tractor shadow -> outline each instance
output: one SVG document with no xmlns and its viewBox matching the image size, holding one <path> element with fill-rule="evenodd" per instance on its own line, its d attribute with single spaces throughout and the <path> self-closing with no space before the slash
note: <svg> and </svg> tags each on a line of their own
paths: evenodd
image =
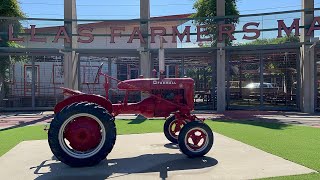
<svg viewBox="0 0 320 180">
<path fill-rule="evenodd" d="M 179 145 L 174 143 L 168 143 L 163 146 L 169 149 L 179 149 Z"/>
<path fill-rule="evenodd" d="M 193 170 L 207 168 L 212 167 L 218 164 L 218 162 L 216 159 L 209 157 L 203 157 L 191 159 L 182 154 L 147 154 L 135 157 L 114 159 L 106 160 L 97 165 L 92 167 L 78 168 L 72 168 L 64 164 L 59 161 L 55 161 L 55 157 L 50 160 L 43 161 L 41 164 L 35 167 L 31 167 L 30 169 L 35 169 L 34 174 L 39 175 L 36 179 L 40 180 L 45 179 L 53 180 L 64 179 L 74 180 L 89 179 L 103 179 L 120 177 L 124 178 L 128 175 L 144 173 L 157 173 L 159 178 L 164 179 L 168 178 L 168 171 L 189 170 Z M 139 180 L 142 177 L 138 177 Z"/>
<path fill-rule="evenodd" d="M 266 120 L 262 119 L 237 120 L 222 119 L 220 120 L 213 120 L 211 121 L 220 122 L 234 124 L 241 124 L 245 125 L 256 126 L 265 128 L 269 129 L 280 130 L 286 129 L 288 127 L 292 126 L 292 125 L 284 123 L 284 122 L 279 121 L 275 119 L 270 119 Z"/>
<path fill-rule="evenodd" d="M 140 124 L 146 121 L 148 119 L 143 116 L 139 114 L 138 114 L 135 119 L 131 120 L 132 121 L 127 124 Z"/>
<path fill-rule="evenodd" d="M 53 115 L 48 115 L 44 116 L 38 119 L 29 118 L 26 116 L 18 116 L 22 119 L 21 120 L 17 122 L 20 124 L 15 125 L 0 129 L 0 133 L 1 131 L 5 131 L 9 130 L 23 127 L 37 124 L 38 123 L 44 123 L 49 120 L 50 120 L 55 116 Z M 33 119 L 29 121 L 28 119 Z"/>
</svg>

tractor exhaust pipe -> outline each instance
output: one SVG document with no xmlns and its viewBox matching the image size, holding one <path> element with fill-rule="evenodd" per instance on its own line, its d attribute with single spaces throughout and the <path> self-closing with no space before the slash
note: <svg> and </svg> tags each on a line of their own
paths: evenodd
<svg viewBox="0 0 320 180">
<path fill-rule="evenodd" d="M 163 37 L 161 36 L 159 36 L 160 40 L 159 56 L 159 68 L 160 74 L 159 79 L 163 79 L 164 78 L 165 66 L 165 55 L 163 45 Z"/>
</svg>

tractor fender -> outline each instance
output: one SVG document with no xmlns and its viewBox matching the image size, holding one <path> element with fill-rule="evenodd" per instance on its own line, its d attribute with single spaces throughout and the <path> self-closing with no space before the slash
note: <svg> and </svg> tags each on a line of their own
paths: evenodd
<svg viewBox="0 0 320 180">
<path fill-rule="evenodd" d="M 86 102 L 90 103 L 94 103 L 104 108 L 111 114 L 113 111 L 112 104 L 109 100 L 104 97 L 99 95 L 86 94 L 82 94 L 78 95 L 75 95 L 68 98 L 62 101 L 55 105 L 54 112 L 56 114 L 61 111 L 64 107 L 68 106 L 74 103 Z"/>
</svg>

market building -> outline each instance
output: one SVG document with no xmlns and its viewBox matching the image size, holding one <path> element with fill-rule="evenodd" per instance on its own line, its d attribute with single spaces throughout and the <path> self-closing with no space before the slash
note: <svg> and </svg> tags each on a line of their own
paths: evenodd
<svg viewBox="0 0 320 180">
<path fill-rule="evenodd" d="M 223 0 L 217 2 L 217 13 L 220 18 L 208 17 L 217 24 L 217 32 L 216 39 L 210 38 L 210 33 L 205 30 L 206 25 L 196 24 L 196 19 L 190 18 L 191 13 L 150 18 L 150 5 L 148 0 L 141 0 L 141 19 L 129 20 L 77 20 L 76 15 L 75 1 L 65 0 L 65 20 L 25 18 L 24 27 L 24 32 L 15 34 L 13 25 L 8 25 L 8 38 L 20 44 L 22 48 L 0 48 L 0 56 L 14 58 L 26 59 L 22 61 L 13 63 L 8 73 L 9 80 L 6 95 L 0 104 L 0 110 L 25 109 L 50 109 L 64 97 L 59 87 L 63 86 L 80 90 L 85 92 L 106 95 L 103 88 L 104 78 L 96 78 L 97 70 L 100 64 L 104 62 L 103 71 L 113 77 L 120 80 L 140 78 L 159 77 L 159 57 L 160 39 L 162 39 L 165 55 L 165 77 L 192 77 L 195 81 L 195 109 L 202 110 L 216 110 L 220 112 L 230 109 L 277 110 L 292 110 L 312 113 L 320 110 L 320 51 L 317 38 L 320 32 L 320 9 L 314 7 L 314 1 L 303 0 L 301 10 L 245 15 L 241 15 L 237 17 L 225 17 Z M 252 42 L 258 39 L 280 38 L 287 36 L 292 36 L 297 40 L 278 44 L 270 44 L 256 45 Z M 116 89 L 116 81 L 114 81 L 108 97 L 114 102 L 120 101 L 124 93 Z M 235 25 L 223 23 L 226 18 L 239 18 L 239 23 Z M 136 101 L 140 100 L 140 93 L 131 95 L 130 101 Z M 53 21 L 55 25 L 48 26 L 40 24 Z M 226 39 L 232 40 L 231 44 L 225 43 Z"/>
</svg>

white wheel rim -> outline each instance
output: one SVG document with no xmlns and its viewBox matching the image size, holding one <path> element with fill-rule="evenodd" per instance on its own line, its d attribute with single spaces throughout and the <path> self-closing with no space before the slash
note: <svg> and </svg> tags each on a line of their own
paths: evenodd
<svg viewBox="0 0 320 180">
<path fill-rule="evenodd" d="M 210 136 L 209 138 L 208 133 L 202 128 L 197 127 L 190 129 L 186 134 L 185 139 L 184 137 L 184 142 L 188 150 L 192 152 L 197 153 L 202 151 L 206 149 L 209 144 L 209 140 Z M 191 148 L 189 145 L 190 144 L 189 141 L 190 137 L 189 139 L 188 134 L 192 131 L 193 131 L 196 130 L 200 131 L 204 133 L 206 137 L 205 140 L 205 142 L 201 142 L 205 144 L 200 148 L 196 150 Z"/>
<path fill-rule="evenodd" d="M 58 135 L 60 147 L 62 148 L 64 152 L 68 154 L 70 156 L 79 159 L 83 159 L 88 158 L 96 154 L 100 151 L 103 146 L 106 139 L 106 133 L 105 128 L 103 124 L 97 117 L 90 114 L 84 113 L 79 113 L 81 114 L 76 114 L 68 118 L 62 125 L 59 131 L 59 135 Z M 72 121 L 79 117 L 88 117 L 94 120 L 99 124 L 100 128 L 101 136 L 102 136 L 99 145 L 95 148 L 89 151 L 85 152 L 76 151 L 76 150 L 70 148 L 66 143 L 64 136 L 64 132 L 67 125 Z"/>
<path fill-rule="evenodd" d="M 176 139 L 178 139 L 179 134 L 182 128 L 181 128 L 179 132 L 176 133 L 178 134 L 172 134 L 172 131 L 171 133 L 173 122 L 174 124 L 177 120 L 176 119 L 172 121 L 169 125 L 169 132 L 170 136 Z M 186 124 L 185 120 L 184 122 L 183 120 L 184 126 Z"/>
</svg>

